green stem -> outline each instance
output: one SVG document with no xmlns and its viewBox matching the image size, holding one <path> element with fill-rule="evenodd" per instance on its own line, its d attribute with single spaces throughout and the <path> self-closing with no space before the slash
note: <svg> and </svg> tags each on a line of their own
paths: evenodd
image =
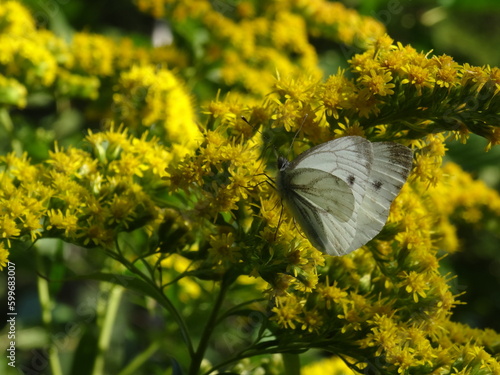
<svg viewBox="0 0 500 375">
<path fill-rule="evenodd" d="M 7 109 L 3 107 L 0 107 L 0 126 L 4 128 L 7 133 L 11 135 L 13 131 L 13 125 L 12 120 Z"/>
<path fill-rule="evenodd" d="M 232 315 L 237 313 L 239 309 L 246 305 L 249 305 L 256 302 L 262 302 L 267 300 L 263 298 L 256 298 L 258 299 L 254 299 L 247 301 L 246 301 L 229 309 L 217 319 L 216 324 L 220 323 L 223 320 Z"/>
<path fill-rule="evenodd" d="M 243 350 L 236 355 L 231 358 L 220 363 L 214 366 L 209 370 L 202 375 L 209 375 L 215 373 L 215 371 L 228 365 L 242 360 L 242 359 L 249 358 L 262 355 L 277 354 L 282 354 L 286 353 L 282 349 L 275 347 L 271 348 L 256 350 L 247 349 Z M 295 374 L 295 372 L 291 372 L 290 374 Z M 285 372 L 287 375 L 289 374 Z"/>
<path fill-rule="evenodd" d="M 179 327 L 180 331 L 188 350 L 190 357 L 194 357 L 194 351 L 187 327 L 184 320 L 175 307 L 169 299 L 163 292 L 154 282 L 153 280 L 136 267 L 134 263 L 130 262 L 124 257 L 120 253 L 116 253 L 108 252 L 112 257 L 120 262 L 131 272 L 137 275 L 152 287 L 156 292 L 156 299 L 162 306 L 166 308 L 173 317 Z"/>
<path fill-rule="evenodd" d="M 92 374 L 97 375 L 104 374 L 105 354 L 109 348 L 112 330 L 117 314 L 121 299 L 124 290 L 122 287 L 114 285 L 111 289 L 110 295 L 107 301 L 103 323 L 101 327 L 101 330 L 97 348 L 98 351 L 95 360 Z"/>
<path fill-rule="evenodd" d="M 223 279 L 218 295 L 211 313 L 206 323 L 200 342 L 196 351 L 192 359 L 188 375 L 196 375 L 199 373 L 200 367 L 210 340 L 212 334 L 216 326 L 216 323 L 219 312 L 225 297 L 226 292 L 228 287 L 226 279 Z"/>
<path fill-rule="evenodd" d="M 49 285 L 47 280 L 41 277 L 37 277 L 37 285 L 42 314 L 42 320 L 48 332 L 51 332 L 52 320 L 52 301 L 50 300 Z M 63 373 L 59 359 L 57 347 L 51 339 L 49 346 L 49 359 L 52 375 L 62 375 Z M 45 274 L 44 266 L 40 255 L 38 249 L 35 248 L 35 253 L 38 270 L 42 273 Z"/>
<path fill-rule="evenodd" d="M 215 373 L 215 371 L 228 365 L 242 360 L 242 359 L 271 354 L 282 354 L 286 370 L 284 373 L 289 374 L 301 374 L 297 372 L 300 368 L 299 358 L 297 353 L 306 351 L 310 348 L 314 348 L 323 349 L 333 353 L 341 351 L 328 346 L 331 340 L 320 341 L 313 347 L 310 343 L 304 341 L 300 342 L 288 340 L 286 344 L 279 340 L 268 340 L 257 343 L 263 338 L 262 335 L 259 339 L 232 357 L 212 367 L 207 371 L 202 374 L 205 375 L 209 375 Z M 356 357 L 355 353 L 352 353 L 352 357 Z"/>
<path fill-rule="evenodd" d="M 159 341 L 154 341 L 148 348 L 134 358 L 118 375 L 131 375 L 137 373 L 139 368 L 149 359 L 155 354 L 160 347 Z"/>
<path fill-rule="evenodd" d="M 283 353 L 280 355 L 282 355 L 284 366 L 284 370 L 285 374 L 292 375 L 300 375 L 300 358 L 298 354 L 287 353 Z"/>
</svg>

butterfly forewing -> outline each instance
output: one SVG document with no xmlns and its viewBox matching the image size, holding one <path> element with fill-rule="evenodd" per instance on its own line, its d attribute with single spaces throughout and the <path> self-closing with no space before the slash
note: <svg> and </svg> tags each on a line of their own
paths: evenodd
<svg viewBox="0 0 500 375">
<path fill-rule="evenodd" d="M 346 182 L 350 181 L 350 176 L 360 176 L 360 183 L 366 180 L 369 174 L 373 157 L 372 144 L 364 138 L 355 136 L 350 136 L 337 139 L 316 146 L 306 151 L 300 155 L 289 164 L 292 169 L 299 168 L 311 168 L 321 170 L 339 177 Z"/>
</svg>

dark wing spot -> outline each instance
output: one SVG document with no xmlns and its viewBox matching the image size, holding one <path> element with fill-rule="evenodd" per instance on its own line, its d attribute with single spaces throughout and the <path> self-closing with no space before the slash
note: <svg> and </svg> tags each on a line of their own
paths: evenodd
<svg viewBox="0 0 500 375">
<path fill-rule="evenodd" d="M 353 185 L 355 181 L 355 177 L 353 175 L 349 175 L 347 179 L 349 185 L 351 186 Z"/>
<path fill-rule="evenodd" d="M 411 170 L 412 164 L 412 151 L 408 148 L 402 145 L 395 143 L 390 143 L 391 146 L 389 150 L 390 154 L 390 159 L 391 163 L 404 167 Z"/>
<path fill-rule="evenodd" d="M 381 187 L 383 185 L 381 181 L 376 181 L 372 183 L 372 184 L 376 191 L 378 191 Z"/>
</svg>

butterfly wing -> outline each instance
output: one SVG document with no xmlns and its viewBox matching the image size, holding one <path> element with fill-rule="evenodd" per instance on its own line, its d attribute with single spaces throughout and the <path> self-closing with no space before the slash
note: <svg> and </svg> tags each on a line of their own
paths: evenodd
<svg viewBox="0 0 500 375">
<path fill-rule="evenodd" d="M 339 177 L 350 186 L 353 192 L 355 200 L 354 215 L 360 207 L 363 200 L 373 161 L 373 156 L 372 143 L 361 137 L 355 136 L 344 137 L 321 144 L 310 149 L 300 155 L 290 164 L 289 169 L 309 168 L 321 170 L 335 176 Z"/>
<path fill-rule="evenodd" d="M 344 255 L 364 245 L 379 233 L 385 224 L 393 201 L 406 181 L 412 165 L 412 151 L 405 146 L 388 142 L 372 143 L 361 137 L 349 136 L 321 144 L 306 151 L 290 163 L 286 163 L 280 170 L 278 187 L 289 208 L 311 242 L 316 247 L 332 255 Z M 351 200 L 348 190 L 353 194 Z"/>
<path fill-rule="evenodd" d="M 324 171 L 310 168 L 298 168 L 296 169 L 286 169 L 280 172 L 278 180 L 278 188 L 288 208 L 312 244 L 316 247 L 331 254 L 340 255 L 340 249 L 347 248 L 355 234 L 356 229 L 352 220 L 355 205 L 354 196 L 350 187 L 340 178 Z"/>
<path fill-rule="evenodd" d="M 402 187 L 406 181 L 412 166 L 412 153 L 410 149 L 399 144 L 388 142 L 372 143 L 373 151 L 373 161 L 365 194 L 357 215 L 357 227 L 356 234 L 349 248 L 349 252 L 357 249 L 365 244 L 377 235 L 383 228 L 387 220 L 392 202 L 399 193 Z"/>
<path fill-rule="evenodd" d="M 372 144 L 364 138 L 352 136 L 340 138 L 314 147 L 303 153 L 284 168 L 280 170 L 278 187 L 288 206 L 310 240 L 314 246 L 332 255 L 342 255 L 349 252 L 350 245 L 356 234 L 357 222 L 357 214 L 362 204 L 370 174 L 373 157 Z M 308 189 L 318 181 L 314 176 L 323 175 L 320 179 L 322 185 L 329 183 L 330 187 L 325 186 L 317 190 L 322 192 L 323 196 L 314 200 L 308 193 Z M 339 200 L 346 199 L 347 191 L 351 192 L 353 200 L 348 202 L 349 210 L 339 204 L 334 194 L 339 194 L 340 189 L 343 195 Z M 334 201 L 329 209 L 319 209 Z M 307 170 L 313 170 L 316 174 L 312 172 L 303 173 Z"/>
</svg>

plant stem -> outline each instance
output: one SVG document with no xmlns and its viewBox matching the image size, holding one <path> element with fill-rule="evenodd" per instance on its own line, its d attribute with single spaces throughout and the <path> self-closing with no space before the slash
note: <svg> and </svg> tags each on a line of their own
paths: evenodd
<svg viewBox="0 0 500 375">
<path fill-rule="evenodd" d="M 50 299 L 49 286 L 48 281 L 38 275 L 37 280 L 37 285 L 42 314 L 42 320 L 48 332 L 51 332 L 52 320 L 52 303 Z M 52 375 L 61 375 L 63 374 L 60 362 L 59 360 L 57 346 L 55 345 L 53 340 L 50 340 L 48 352 L 49 354 L 49 361 L 51 369 Z M 44 266 L 41 257 L 37 248 L 35 248 L 35 253 L 37 265 L 37 268 L 40 272 L 45 274 Z"/>
<path fill-rule="evenodd" d="M 117 314 L 124 288 L 116 285 L 111 288 L 111 289 L 105 312 L 104 320 L 102 325 L 97 347 L 98 351 L 95 360 L 92 374 L 97 375 L 104 373 L 104 366 L 105 360 L 104 356 L 109 347 L 113 325 Z"/>
<path fill-rule="evenodd" d="M 124 369 L 122 369 L 118 375 L 132 375 L 139 371 L 140 366 L 141 366 L 155 354 L 161 346 L 159 341 L 154 341 L 149 347 L 138 355 L 130 362 L 128 364 Z"/>
<path fill-rule="evenodd" d="M 194 351 L 193 347 L 186 324 L 184 320 L 168 297 L 164 293 L 161 287 L 158 287 L 151 278 L 134 265 L 136 264 L 129 261 L 119 253 L 113 253 L 109 253 L 115 259 L 122 263 L 129 271 L 138 276 L 144 281 L 151 286 L 156 293 L 156 297 L 155 300 L 168 310 L 168 311 L 173 317 L 179 327 L 179 329 L 186 345 L 190 356 L 194 357 Z"/>
<path fill-rule="evenodd" d="M 209 317 L 207 321 L 197 349 L 193 356 L 188 374 L 189 375 L 198 375 L 202 361 L 209 343 L 210 338 L 216 326 L 216 323 L 219 311 L 223 303 L 228 286 L 226 281 L 227 280 L 223 279 L 218 295 L 213 308 Z"/>
<path fill-rule="evenodd" d="M 298 354 L 287 353 L 283 353 L 280 355 L 282 355 L 284 366 L 284 370 L 285 374 L 292 375 L 300 375 L 300 358 Z"/>
</svg>

